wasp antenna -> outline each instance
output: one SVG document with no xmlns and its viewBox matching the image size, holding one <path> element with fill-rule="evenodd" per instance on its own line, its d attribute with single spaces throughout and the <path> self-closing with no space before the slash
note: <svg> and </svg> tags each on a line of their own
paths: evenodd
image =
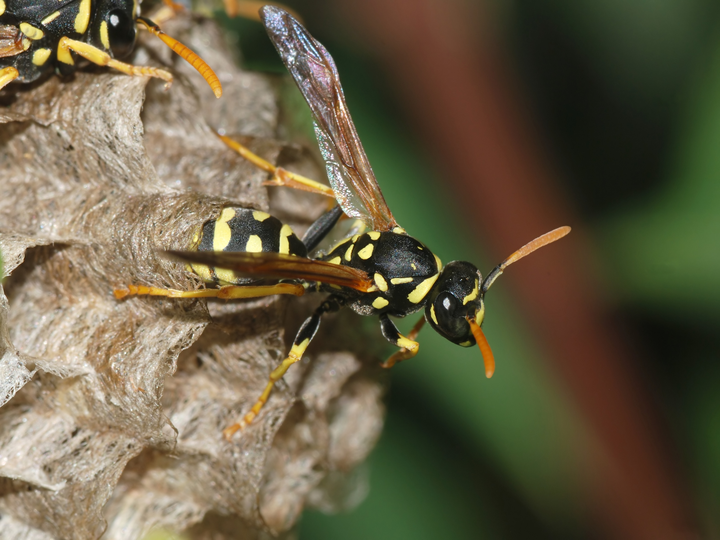
<svg viewBox="0 0 720 540">
<path fill-rule="evenodd" d="M 490 379 L 493 375 L 495 370 L 495 363 L 494 356 L 487 340 L 481 328 L 474 319 L 468 318 L 468 323 L 479 347 L 484 362 L 486 377 Z"/>
<path fill-rule="evenodd" d="M 276 2 L 261 0 L 263 1 L 247 0 L 224 0 L 225 9 L 228 16 L 232 18 L 238 16 L 259 22 L 261 22 L 259 11 L 263 6 L 270 5 L 280 8 L 289 13 L 298 21 L 302 24 L 304 19 L 294 10 L 283 4 Z"/>
<path fill-rule="evenodd" d="M 210 66 L 198 55 L 189 48 L 165 33 L 153 22 L 143 17 L 137 17 L 137 21 L 143 23 L 147 30 L 152 33 L 160 39 L 177 54 L 187 61 L 200 73 L 210 86 L 217 98 L 222 97 L 222 87 L 218 78 Z"/>
<path fill-rule="evenodd" d="M 492 270 L 490 274 L 484 280 L 482 286 L 482 293 L 484 294 L 507 267 L 535 251 L 566 236 L 571 231 L 571 227 L 567 226 L 563 226 L 553 230 L 531 241 L 513 253 L 500 264 Z"/>
</svg>

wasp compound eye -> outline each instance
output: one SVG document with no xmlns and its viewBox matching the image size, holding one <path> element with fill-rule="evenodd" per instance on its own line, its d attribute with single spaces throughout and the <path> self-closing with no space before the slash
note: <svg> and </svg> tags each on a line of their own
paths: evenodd
<svg viewBox="0 0 720 540">
<path fill-rule="evenodd" d="M 134 48 L 136 37 L 136 28 L 135 23 L 125 10 L 116 9 L 109 12 L 106 20 L 108 28 L 108 35 L 111 52 L 115 58 L 122 58 L 128 56 Z"/>
</svg>

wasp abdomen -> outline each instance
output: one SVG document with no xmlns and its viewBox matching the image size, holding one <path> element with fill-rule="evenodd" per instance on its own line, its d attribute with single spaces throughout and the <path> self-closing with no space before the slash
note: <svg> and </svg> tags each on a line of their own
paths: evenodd
<svg viewBox="0 0 720 540">
<path fill-rule="evenodd" d="M 307 250 L 301 240 L 296 236 L 290 226 L 263 211 L 241 208 L 225 208 L 217 220 L 207 222 L 203 225 L 202 230 L 194 239 L 194 245 L 198 251 L 260 252 L 270 252 L 307 257 Z M 237 275 L 232 270 L 210 267 L 200 264 L 191 264 L 191 269 L 207 282 L 222 285 L 239 285 L 248 283 L 249 279 Z"/>
</svg>

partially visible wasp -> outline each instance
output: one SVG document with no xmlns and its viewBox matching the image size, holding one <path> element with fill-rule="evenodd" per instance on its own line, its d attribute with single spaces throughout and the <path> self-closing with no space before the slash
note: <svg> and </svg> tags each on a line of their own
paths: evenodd
<svg viewBox="0 0 720 540">
<path fill-rule="evenodd" d="M 137 23 L 141 23 L 175 52 L 190 63 L 204 77 L 218 98 L 222 95 L 221 83 L 213 71 L 200 57 L 187 47 L 163 32 L 154 22 L 140 16 L 139 0 L 0 0 L 0 89 L 15 80 L 26 83 L 34 81 L 52 69 L 62 75 L 71 74 L 76 68 L 76 55 L 98 65 L 111 67 L 129 75 L 157 77 L 171 83 L 174 77 L 168 71 L 158 68 L 132 65 L 117 60 L 129 55 L 133 51 L 136 39 Z"/>
<path fill-rule="evenodd" d="M 447 340 L 465 347 L 479 344 L 488 378 L 495 372 L 494 357 L 481 328 L 485 315 L 484 297 L 489 288 L 510 264 L 571 232 L 569 227 L 561 227 L 538 238 L 516 251 L 483 279 L 479 270 L 469 262 L 454 261 L 444 266 L 425 244 L 408 235 L 397 223 L 385 201 L 351 119 L 332 56 L 290 14 L 274 6 L 264 6 L 259 13 L 271 39 L 311 109 L 315 122 L 315 130 L 334 196 L 339 205 L 320 216 L 300 241 L 289 226 L 263 212 L 238 208 L 224 208 L 218 220 L 207 222 L 195 237 L 191 251 L 168 251 L 168 256 L 190 263 L 188 267 L 207 282 L 221 287 L 188 292 L 135 285 L 114 292 L 117 298 L 138 294 L 184 297 L 244 298 L 278 294 L 303 295 L 306 291 L 325 292 L 330 294 L 300 328 L 286 359 L 272 371 L 263 393 L 242 420 L 224 431 L 227 438 L 252 422 L 266 402 L 274 385 L 292 364 L 300 360 L 317 331 L 323 314 L 348 306 L 361 315 L 378 315 L 383 336 L 400 349 L 381 365 L 387 368 L 416 355 L 420 345 L 414 340 L 425 321 Z M 260 167 L 274 174 L 274 183 L 327 194 L 328 188 L 270 165 L 235 142 L 223 137 L 225 142 Z M 366 224 L 371 230 L 346 237 L 324 254 L 308 257 L 334 226 L 343 213 Z M 424 308 L 424 315 L 407 336 L 403 336 L 389 317 L 404 317 Z"/>
</svg>

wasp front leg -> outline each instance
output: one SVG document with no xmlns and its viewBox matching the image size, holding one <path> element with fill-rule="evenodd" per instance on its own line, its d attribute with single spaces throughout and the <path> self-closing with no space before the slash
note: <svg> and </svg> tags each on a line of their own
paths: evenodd
<svg viewBox="0 0 720 540">
<path fill-rule="evenodd" d="M 271 373 L 264 390 L 251 409 L 239 423 L 234 424 L 223 431 L 225 438 L 229 441 L 234 433 L 248 426 L 257 416 L 267 401 L 276 382 L 282 378 L 291 365 L 301 360 L 304 353 L 317 332 L 323 314 L 338 311 L 346 302 L 344 298 L 337 296 L 329 296 L 302 325 L 295 338 L 291 349 L 286 358 Z"/>
<path fill-rule="evenodd" d="M 136 66 L 119 61 L 111 57 L 108 53 L 97 48 L 89 44 L 66 37 L 62 37 L 59 43 L 57 57 L 60 62 L 70 65 L 75 64 L 70 51 L 76 53 L 92 63 L 102 66 L 107 66 L 132 76 L 146 76 L 159 78 L 167 82 L 168 85 L 173 82 L 173 76 L 168 72 L 159 68 L 140 66 Z"/>
<path fill-rule="evenodd" d="M 387 314 L 380 315 L 381 330 L 385 338 L 391 343 L 401 348 L 380 366 L 387 369 L 391 368 L 398 362 L 414 357 L 419 352 L 419 343 L 414 341 L 425 322 L 425 317 L 421 318 L 406 337 L 402 335 Z"/>
</svg>

